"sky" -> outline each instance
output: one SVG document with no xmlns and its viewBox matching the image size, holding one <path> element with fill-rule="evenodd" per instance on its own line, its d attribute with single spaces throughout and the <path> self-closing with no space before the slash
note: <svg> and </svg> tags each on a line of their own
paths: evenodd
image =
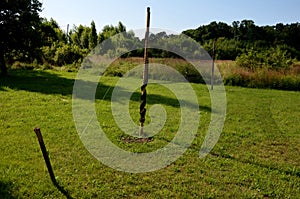
<svg viewBox="0 0 300 199">
<path fill-rule="evenodd" d="M 241 21 L 244 19 L 253 20 L 256 25 L 274 25 L 278 23 L 291 23 L 300 22 L 300 17 L 299 13 L 300 5 L 300 0 L 208 0 L 122 0 L 41 0 L 43 4 L 43 10 L 40 15 L 49 19 L 52 17 L 62 29 L 66 30 L 69 23 L 71 29 L 75 25 L 84 25 L 89 26 L 94 19 L 98 33 L 106 25 L 112 25 L 116 26 L 120 20 L 126 26 L 127 30 L 132 30 L 145 28 L 146 20 L 146 8 L 150 6 L 151 12 L 150 26 L 153 28 L 158 28 L 166 30 L 170 30 L 178 33 L 188 29 L 194 29 L 202 25 L 206 25 L 213 21 L 224 22 L 230 25 L 234 21 Z"/>
</svg>

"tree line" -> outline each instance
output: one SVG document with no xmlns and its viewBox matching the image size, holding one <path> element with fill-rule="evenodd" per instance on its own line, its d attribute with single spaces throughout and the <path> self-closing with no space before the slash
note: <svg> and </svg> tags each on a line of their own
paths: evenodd
<svg viewBox="0 0 300 199">
<path fill-rule="evenodd" d="M 283 50 L 284 50 L 293 58 L 300 59 L 300 23 L 285 24 L 279 23 L 275 25 L 258 26 L 251 20 L 244 20 L 240 21 L 234 21 L 231 25 L 221 22 L 211 22 L 210 24 L 201 26 L 195 29 L 189 29 L 182 32 L 199 42 L 209 51 L 211 51 L 213 41 L 216 45 L 216 59 L 227 60 L 234 60 L 242 54 L 252 49 L 256 49 L 258 51 L 262 51 L 274 47 L 278 47 Z"/>
<path fill-rule="evenodd" d="M 51 18 L 50 20 L 40 17 L 40 12 L 42 12 L 42 3 L 38 0 L 4 0 L 0 2 L 0 66 L 1 74 L 5 75 L 7 72 L 7 67 L 17 61 L 22 62 L 53 65 L 60 66 L 64 65 L 81 63 L 83 58 L 97 45 L 108 38 L 116 34 L 126 31 L 126 27 L 120 22 L 117 26 L 107 25 L 98 34 L 94 21 L 91 22 L 90 26 L 85 26 L 81 25 L 77 26 L 74 25 L 69 32 L 63 31 L 55 20 Z"/>
<path fill-rule="evenodd" d="M 55 20 L 51 18 L 50 20 L 40 17 L 40 12 L 42 12 L 42 3 L 38 0 L 5 0 L 0 2 L 0 68 L 2 74 L 7 74 L 7 65 L 11 65 L 16 61 L 31 63 L 60 66 L 67 65 L 79 65 L 87 54 L 99 44 L 117 34 L 122 33 L 120 37 L 111 42 L 110 45 L 117 47 L 119 52 L 106 51 L 113 56 L 115 52 L 124 57 L 130 57 L 143 56 L 143 39 L 136 37 L 133 31 L 127 31 L 125 25 L 120 22 L 115 26 L 111 25 L 106 25 L 99 33 L 93 20 L 89 26 L 74 26 L 67 32 L 63 31 Z M 300 23 L 286 24 L 277 24 L 273 26 L 257 26 L 252 20 L 243 20 L 242 22 L 234 21 L 231 25 L 221 22 L 213 22 L 208 25 L 203 25 L 196 29 L 184 30 L 180 36 L 173 35 L 169 35 L 164 32 L 154 34 L 150 34 L 150 41 L 154 41 L 158 46 L 168 48 L 168 46 L 174 46 L 194 56 L 199 56 L 201 52 L 193 52 L 193 44 L 183 35 L 187 35 L 202 45 L 207 52 L 212 53 L 213 42 L 216 45 L 215 58 L 226 60 L 241 60 L 241 64 L 250 59 L 254 59 L 259 60 L 264 57 L 270 57 L 274 56 L 275 61 L 271 59 L 265 61 L 271 64 L 277 64 L 276 60 L 284 58 L 300 59 Z M 153 49 L 149 49 L 149 57 L 179 57 L 179 55 L 165 50 Z M 139 48 L 128 53 L 128 49 L 132 48 L 132 46 Z"/>
</svg>

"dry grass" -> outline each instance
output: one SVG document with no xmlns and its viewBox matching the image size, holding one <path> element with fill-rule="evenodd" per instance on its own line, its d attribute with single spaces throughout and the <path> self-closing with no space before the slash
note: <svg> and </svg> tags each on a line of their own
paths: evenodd
<svg viewBox="0 0 300 199">
<path fill-rule="evenodd" d="M 217 65 L 223 77 L 224 83 L 227 85 L 239 86 L 255 88 L 267 88 L 287 90 L 296 90 L 296 91 L 300 90 L 300 64 L 296 63 L 288 69 L 277 70 L 273 70 L 266 68 L 261 68 L 254 70 L 249 69 L 240 67 L 236 65 L 235 61 L 216 61 Z"/>
</svg>

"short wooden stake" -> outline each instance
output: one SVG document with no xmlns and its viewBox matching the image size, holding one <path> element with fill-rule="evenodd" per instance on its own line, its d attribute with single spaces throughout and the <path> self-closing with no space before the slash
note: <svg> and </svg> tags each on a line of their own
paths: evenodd
<svg viewBox="0 0 300 199">
<path fill-rule="evenodd" d="M 41 128 L 35 128 L 34 131 L 36 133 L 39 143 L 44 159 L 49 173 L 51 179 L 54 184 L 57 184 L 50 161 L 45 145 L 43 139 L 40 129 Z"/>
</svg>

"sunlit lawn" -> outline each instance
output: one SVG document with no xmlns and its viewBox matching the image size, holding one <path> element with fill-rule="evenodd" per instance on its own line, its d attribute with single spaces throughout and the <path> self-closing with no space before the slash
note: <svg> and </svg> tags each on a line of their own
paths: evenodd
<svg viewBox="0 0 300 199">
<path fill-rule="evenodd" d="M 32 130 L 38 125 L 41 129 L 57 181 L 72 198 L 217 198 L 300 198 L 300 93 L 287 91 L 252 89 L 236 87 L 226 87 L 227 93 L 227 114 L 224 128 L 219 141 L 210 154 L 201 160 L 197 157 L 209 123 L 210 117 L 210 99 L 206 85 L 196 84 L 192 85 L 197 94 L 201 111 L 201 118 L 198 133 L 192 145 L 183 156 L 167 167 L 154 172 L 135 174 L 127 173 L 115 170 L 104 165 L 94 158 L 86 149 L 79 138 L 75 126 L 72 113 L 72 92 L 74 80 L 76 73 L 45 71 L 10 71 L 10 77 L 0 78 L 0 198 L 65 198 L 64 194 L 51 183 L 36 136 Z M 154 150 L 168 143 L 174 136 L 178 127 L 178 118 L 169 118 L 162 133 L 155 136 L 153 142 L 145 143 L 125 143 L 121 141 L 122 132 L 118 130 L 110 111 L 110 95 L 113 89 L 110 89 L 106 98 L 97 98 L 96 103 L 97 116 L 107 135 L 115 144 L 126 150 L 145 152 L 150 150 Z M 179 108 L 173 100 L 174 96 L 164 88 L 149 85 L 149 107 L 163 99 L 170 99 L 163 104 L 169 114 L 179 113 Z M 130 112 L 134 120 L 138 119 L 139 97 L 137 93 L 132 99 Z M 106 87 L 113 88 L 116 78 L 107 77 L 102 80 Z M 100 95 L 108 90 L 100 86 L 96 92 Z"/>
</svg>

